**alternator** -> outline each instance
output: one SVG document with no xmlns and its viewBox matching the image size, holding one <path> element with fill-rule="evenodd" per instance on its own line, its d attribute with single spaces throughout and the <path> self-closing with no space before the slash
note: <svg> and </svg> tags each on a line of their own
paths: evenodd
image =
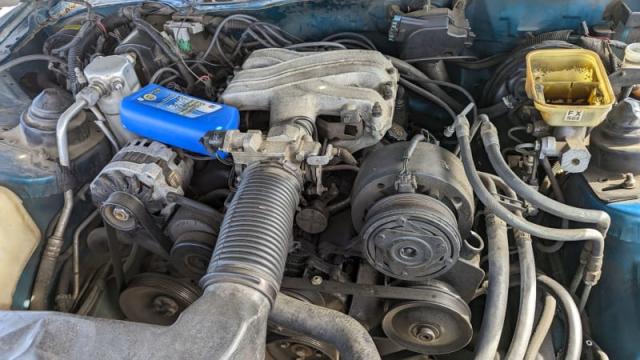
<svg viewBox="0 0 640 360">
<path fill-rule="evenodd" d="M 192 174 L 193 161 L 180 155 L 176 152 L 163 144 L 143 139 L 137 139 L 127 146 L 120 150 L 90 185 L 92 199 L 95 205 L 99 207 L 104 203 L 113 192 L 120 191 L 130 194 L 140 199 L 150 214 L 157 214 L 168 216 L 171 210 L 169 201 L 167 201 L 167 194 L 171 193 L 184 194 L 184 188 L 188 183 Z"/>
</svg>

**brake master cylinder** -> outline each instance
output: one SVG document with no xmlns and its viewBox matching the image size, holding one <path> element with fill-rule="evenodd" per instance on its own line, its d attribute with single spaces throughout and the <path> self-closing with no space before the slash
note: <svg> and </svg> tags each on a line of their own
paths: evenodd
<svg viewBox="0 0 640 360">
<path fill-rule="evenodd" d="M 604 119 L 615 101 L 615 97 L 605 69 L 598 55 L 592 51 L 581 49 L 546 49 L 528 52 L 526 59 L 526 92 L 545 123 L 553 129 L 554 135 L 541 139 L 540 146 L 541 156 L 558 156 L 563 170 L 570 173 L 580 173 L 586 171 L 591 156 L 586 147 L 585 140 L 587 128 L 598 126 Z"/>
</svg>

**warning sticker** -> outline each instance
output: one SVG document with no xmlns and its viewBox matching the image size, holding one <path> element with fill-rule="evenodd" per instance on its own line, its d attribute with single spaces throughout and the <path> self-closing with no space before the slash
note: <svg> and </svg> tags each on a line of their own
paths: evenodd
<svg viewBox="0 0 640 360">
<path fill-rule="evenodd" d="M 565 115 L 565 121 L 574 122 L 578 122 L 582 120 L 584 112 L 584 110 L 580 110 L 574 109 L 576 110 L 568 110 Z"/>
<path fill-rule="evenodd" d="M 222 108 L 220 105 L 208 102 L 161 88 L 157 88 L 149 92 L 138 97 L 137 101 L 162 110 L 191 118 L 195 118 L 215 112 Z"/>
</svg>

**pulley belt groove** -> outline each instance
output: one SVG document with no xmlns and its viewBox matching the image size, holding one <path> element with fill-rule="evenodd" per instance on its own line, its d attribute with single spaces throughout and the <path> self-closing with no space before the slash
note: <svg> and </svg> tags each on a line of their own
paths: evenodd
<svg viewBox="0 0 640 360">
<path fill-rule="evenodd" d="M 399 300 L 433 301 L 431 287 L 427 290 L 421 288 L 393 287 L 378 285 L 370 285 L 351 283 L 345 283 L 329 280 L 325 280 L 319 285 L 313 285 L 309 279 L 289 277 L 285 277 L 282 282 L 282 288 L 300 290 L 306 290 L 317 291 L 323 293 L 337 293 L 347 295 Z"/>
<path fill-rule="evenodd" d="M 116 191 L 111 194 L 101 207 L 100 211 L 104 221 L 108 223 L 116 229 L 123 231 L 129 231 L 134 230 L 128 225 L 123 227 L 123 223 L 114 218 L 112 213 L 114 209 L 120 208 L 127 212 L 130 217 L 135 223 L 134 225 L 142 227 L 151 237 L 151 239 L 144 237 L 136 237 L 138 244 L 144 248 L 168 260 L 172 243 L 163 233 L 158 227 L 140 199 L 128 193 L 120 191 Z"/>
</svg>

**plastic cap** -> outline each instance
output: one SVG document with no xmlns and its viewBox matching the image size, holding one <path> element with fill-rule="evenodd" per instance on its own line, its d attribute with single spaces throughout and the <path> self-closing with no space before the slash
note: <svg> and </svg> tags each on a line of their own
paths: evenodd
<svg viewBox="0 0 640 360">
<path fill-rule="evenodd" d="M 640 43 L 633 43 L 628 45 L 625 49 L 625 53 L 624 60 L 626 62 L 636 63 L 636 64 L 640 63 Z"/>
</svg>

